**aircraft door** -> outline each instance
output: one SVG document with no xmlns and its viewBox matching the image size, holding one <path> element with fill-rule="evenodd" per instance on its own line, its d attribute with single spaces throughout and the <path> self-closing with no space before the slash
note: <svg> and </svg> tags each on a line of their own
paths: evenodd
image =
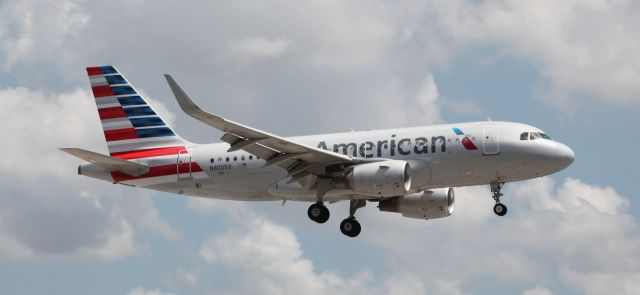
<svg viewBox="0 0 640 295">
<path fill-rule="evenodd" d="M 177 167 L 176 165 L 177 173 L 177 180 L 189 180 L 193 178 L 192 175 L 192 150 L 183 149 L 179 151 L 177 157 Z"/>
<path fill-rule="evenodd" d="M 499 125 L 485 125 L 483 131 L 483 155 L 494 155 L 499 153 Z"/>
</svg>

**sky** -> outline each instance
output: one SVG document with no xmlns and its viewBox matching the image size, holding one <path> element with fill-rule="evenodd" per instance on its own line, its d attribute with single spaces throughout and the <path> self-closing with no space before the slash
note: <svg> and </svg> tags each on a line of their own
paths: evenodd
<svg viewBox="0 0 640 295">
<path fill-rule="evenodd" d="M 640 107 L 640 2 L 623 0 L 513 1 L 411 0 L 407 1 L 361 0 L 170 1 L 4 0 L 0 2 L 0 131 L 4 137 L 0 173 L 0 293 L 5 294 L 328 294 L 640 294 L 640 203 L 636 189 L 639 139 L 633 135 Z M 448 218 L 424 221 L 378 212 L 373 203 L 357 212 L 364 230 L 355 240 L 339 233 L 338 223 L 349 214 L 347 202 L 329 205 L 333 217 L 323 226 L 307 220 L 305 203 L 287 202 L 244 203 L 186 197 L 120 186 L 76 175 L 77 160 L 56 149 L 60 147 L 76 147 L 107 153 L 84 67 L 109 64 L 117 66 L 186 140 L 203 143 L 218 142 L 221 133 L 181 113 L 162 75 L 170 72 L 203 108 L 242 123 L 285 136 L 484 120 L 516 121 L 540 127 L 555 139 L 572 147 L 577 158 L 571 167 L 555 175 L 506 185 L 503 200 L 510 212 L 500 219 L 494 215 L 488 186 L 456 188 L 456 211 Z"/>
</svg>

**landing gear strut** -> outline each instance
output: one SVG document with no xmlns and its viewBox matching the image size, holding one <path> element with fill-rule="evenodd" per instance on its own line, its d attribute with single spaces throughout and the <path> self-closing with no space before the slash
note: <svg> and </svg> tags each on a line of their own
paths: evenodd
<svg viewBox="0 0 640 295">
<path fill-rule="evenodd" d="M 504 216 L 507 212 L 507 207 L 503 204 L 500 201 L 500 197 L 504 195 L 500 192 L 504 184 L 504 182 L 493 182 L 495 183 L 491 183 L 491 191 L 493 195 L 492 196 L 496 203 L 493 209 L 494 213 L 499 216 Z"/>
<path fill-rule="evenodd" d="M 340 227 L 341 232 L 347 236 L 351 237 L 355 237 L 359 235 L 361 231 L 361 227 L 360 223 L 356 220 L 355 215 L 356 210 L 365 206 L 366 206 L 366 201 L 363 199 L 359 199 L 357 200 L 350 200 L 350 212 L 349 216 L 341 222 Z"/>
<path fill-rule="evenodd" d="M 323 197 L 331 188 L 331 184 L 329 179 L 320 178 L 316 184 L 316 194 L 317 202 L 311 205 L 308 209 L 308 217 L 312 220 L 318 223 L 325 223 L 329 219 L 330 215 L 328 208 L 324 205 L 323 201 Z"/>
</svg>

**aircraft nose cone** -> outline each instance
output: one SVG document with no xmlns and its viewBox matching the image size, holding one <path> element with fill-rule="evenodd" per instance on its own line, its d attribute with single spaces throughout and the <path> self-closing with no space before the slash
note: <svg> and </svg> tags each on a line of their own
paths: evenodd
<svg viewBox="0 0 640 295">
<path fill-rule="evenodd" d="M 552 158 L 555 161 L 562 166 L 562 169 L 567 167 L 572 164 L 575 158 L 575 154 L 573 150 L 567 146 L 563 144 L 558 143 L 554 154 Z"/>
</svg>

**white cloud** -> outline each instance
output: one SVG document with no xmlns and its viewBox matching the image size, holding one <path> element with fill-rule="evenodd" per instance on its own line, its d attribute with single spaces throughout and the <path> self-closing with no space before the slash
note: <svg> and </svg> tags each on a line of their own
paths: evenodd
<svg viewBox="0 0 640 295">
<path fill-rule="evenodd" d="M 603 187 L 586 185 L 578 179 L 568 178 L 558 192 L 559 196 L 564 208 L 568 207 L 573 208 L 578 207 L 586 203 L 588 203 L 599 211 L 611 214 L 616 214 L 629 207 L 629 200 L 618 195 L 614 189 L 610 187 Z"/>
<path fill-rule="evenodd" d="M 480 191 L 473 188 L 456 190 L 456 211 L 453 216 L 442 220 L 416 221 L 378 212 L 374 215 L 365 213 L 359 218 L 364 228 L 361 237 L 381 246 L 389 255 L 387 259 L 389 263 L 400 270 L 427 278 L 425 283 L 432 286 L 439 277 L 466 282 L 489 275 L 514 285 L 545 283 L 559 284 L 571 289 L 598 295 L 613 277 L 618 280 L 618 294 L 637 294 L 637 277 L 640 271 L 640 236 L 636 233 L 637 221 L 625 211 L 629 200 L 619 195 L 614 189 L 587 184 L 575 179 L 568 178 L 558 186 L 548 177 L 506 186 L 504 201 L 509 207 L 509 214 L 503 218 L 495 217 L 491 211 L 492 202 L 487 189 Z M 588 280 L 593 284 L 582 284 Z"/>
<path fill-rule="evenodd" d="M 213 281 L 214 286 L 210 292 L 218 293 L 253 294 L 257 288 L 264 294 L 299 294 L 301 289 L 306 294 L 470 294 L 462 290 L 460 282 L 446 278 L 442 278 L 432 281 L 430 285 L 425 284 L 425 279 L 417 273 L 404 271 L 392 272 L 377 277 L 364 268 L 349 278 L 338 271 L 327 270 L 320 272 L 315 270 L 313 261 L 305 257 L 300 244 L 294 232 L 282 225 L 276 223 L 256 212 L 246 212 L 247 208 L 243 208 L 244 212 L 252 214 L 232 216 L 233 224 L 227 231 L 210 237 L 201 247 L 199 253 L 202 258 L 213 267 L 222 267 L 231 277 L 225 281 Z M 246 216 L 256 216 L 252 219 L 246 218 Z"/>
<path fill-rule="evenodd" d="M 185 284 L 192 287 L 196 285 L 199 281 L 199 272 L 195 270 L 187 270 L 181 267 L 179 267 L 176 272 L 176 280 L 181 283 Z"/>
<path fill-rule="evenodd" d="M 47 2 L 29 0 L 25 1 L 4 1 L 0 7 L 0 53 L 0 64 L 6 70 L 32 80 L 37 83 L 41 83 L 45 80 L 51 80 L 53 73 L 45 69 L 33 71 L 34 62 L 41 62 L 46 60 L 50 67 L 55 67 L 57 71 L 56 79 L 66 78 L 67 70 L 73 70 L 68 66 L 73 66 L 75 60 L 85 52 L 74 49 L 84 45 L 88 50 L 91 46 L 91 42 L 76 43 L 77 39 L 84 31 L 90 20 L 90 16 L 84 11 L 84 6 L 82 2 L 73 0 L 53 1 Z M 27 66 L 24 70 L 22 66 Z"/>
<path fill-rule="evenodd" d="M 31 48 L 40 48 L 41 52 L 22 53 L 14 47 L 5 48 L 6 55 L 21 54 L 8 69 L 16 84 L 39 89 L 65 89 L 70 85 L 86 85 L 83 68 L 88 65 L 114 63 L 141 87 L 160 100 L 171 96 L 159 73 L 172 71 L 203 106 L 236 120 L 254 125 L 260 123 L 263 128 L 284 135 L 410 125 L 433 122 L 433 116 L 405 115 L 417 105 L 431 115 L 437 107 L 423 100 L 422 91 L 428 91 L 430 72 L 423 59 L 404 52 L 414 50 L 409 42 L 401 42 L 402 31 L 384 2 L 311 1 L 304 4 L 295 1 L 255 4 L 234 1 L 194 2 L 189 10 L 180 9 L 169 1 L 154 2 L 152 9 L 127 2 L 82 2 L 66 0 L 58 4 L 47 3 L 38 6 L 29 1 L 23 5 L 25 10 L 40 14 L 49 10 L 56 12 L 46 17 L 34 17 L 30 26 L 38 29 L 39 34 L 27 34 Z M 9 1 L 5 8 L 5 23 L 19 23 L 23 14 L 12 13 L 10 7 L 21 6 L 17 1 Z M 212 139 L 197 128 L 184 128 L 186 136 L 208 142 Z M 15 33 L 26 29 L 27 25 L 9 26 L 5 39 L 13 42 Z M 74 28 L 47 26 L 49 20 L 60 23 L 77 22 Z M 301 99 L 307 109 L 324 112 L 298 112 Z M 134 13 L 123 12 L 122 5 L 138 10 Z M 274 115 L 287 116 L 287 120 L 273 120 Z M 242 18 L 242 24 L 227 26 L 222 24 L 235 23 Z M 277 114 L 271 111 L 271 106 L 279 106 Z M 193 14 L 195 10 L 210 12 L 206 14 Z M 202 126 L 190 120 L 187 126 Z M 326 120 L 327 114 L 332 114 L 335 120 Z M 57 5 L 66 5 L 67 9 L 56 9 Z M 182 19 L 169 24 L 166 19 Z M 292 125 L 291 121 L 306 123 Z M 170 35 L 173 42 L 165 42 Z"/>
<path fill-rule="evenodd" d="M 437 101 L 439 97 L 438 89 L 432 74 L 428 74 L 425 79 L 417 96 L 416 99 L 417 104 L 421 107 L 420 111 L 421 115 L 420 117 L 426 117 L 428 121 L 422 124 L 432 124 L 440 121 L 440 110 L 437 106 Z"/>
<path fill-rule="evenodd" d="M 353 291 L 357 290 L 364 291 L 370 279 L 365 273 L 350 279 L 345 279 L 336 273 L 331 272 L 315 273 L 312 261 L 302 257 L 302 249 L 294 233 L 285 227 L 274 223 L 266 219 L 258 217 L 254 219 L 248 219 L 237 227 L 226 232 L 209 238 L 200 249 L 200 256 L 209 263 L 216 266 L 221 266 L 235 274 L 232 283 L 232 293 L 241 294 L 253 294 L 257 288 L 264 294 L 293 294 L 303 290 L 307 294 L 344 293 L 346 289 Z"/>
<path fill-rule="evenodd" d="M 529 289 L 524 291 L 522 295 L 553 295 L 553 293 L 549 289 L 539 286 L 534 287 L 536 288 Z"/>
<path fill-rule="evenodd" d="M 432 49 L 437 52 L 437 57 L 447 60 L 464 50 L 473 50 L 478 46 L 497 46 L 497 55 L 508 55 L 528 61 L 543 75 L 541 94 L 553 105 L 567 109 L 574 109 L 583 99 L 593 99 L 618 104 L 640 103 L 640 86 L 637 82 L 640 78 L 640 59 L 637 51 L 640 41 L 629 37 L 635 35 L 635 29 L 639 24 L 635 14 L 639 7 L 636 1 L 540 1 L 528 2 L 504 0 L 493 0 L 480 2 L 456 1 L 429 1 L 424 9 L 428 25 L 422 30 Z"/>
<path fill-rule="evenodd" d="M 640 271 L 628 272 L 583 272 L 569 271 L 562 274 L 563 279 L 567 282 L 567 284 L 576 290 L 588 295 L 609 294 L 638 294 L 640 291 Z"/>
<path fill-rule="evenodd" d="M 187 201 L 186 203 L 188 208 L 197 212 L 204 213 L 226 212 L 235 215 L 240 215 L 246 213 L 245 211 L 247 210 L 245 202 L 234 201 L 228 200 L 220 200 L 197 197 L 186 197 Z"/>
<path fill-rule="evenodd" d="M 465 100 L 446 99 L 443 100 L 443 104 L 454 112 L 461 115 L 482 115 L 485 111 L 482 107 L 475 102 L 471 100 L 463 99 Z"/>
<path fill-rule="evenodd" d="M 384 289 L 386 294 L 392 295 L 415 294 L 427 294 L 425 285 L 421 280 L 410 273 L 402 273 L 390 276 L 385 280 L 384 285 Z"/>
<path fill-rule="evenodd" d="M 161 292 L 160 290 L 156 289 L 150 290 L 146 290 L 142 287 L 138 287 L 131 290 L 126 294 L 131 295 L 172 295 L 175 293 L 169 293 Z"/>
<path fill-rule="evenodd" d="M 291 45 L 292 43 L 290 40 L 283 38 L 268 39 L 263 37 L 253 37 L 251 38 L 247 38 L 231 42 L 230 49 L 231 53 L 243 61 L 249 61 L 253 59 L 268 58 L 275 58 L 284 55 Z"/>
<path fill-rule="evenodd" d="M 5 189 L 0 199 L 4 205 L 0 209 L 0 246 L 3 250 L 0 255 L 1 259 L 12 260 L 30 258 L 39 256 L 56 257 L 80 256 L 114 259 L 140 252 L 140 248 L 136 241 L 136 236 L 148 232 L 174 240 L 179 238 L 179 234 L 162 218 L 147 194 L 133 198 L 125 198 L 120 187 L 92 180 L 76 175 L 76 167 L 81 161 L 59 151 L 58 147 L 77 146 L 104 153 L 105 145 L 92 96 L 82 89 L 54 95 L 21 87 L 0 89 L 0 131 L 7 139 L 3 145 L 5 153 L 13 156 L 3 157 L 0 161 L 0 173 L 3 177 L 1 183 Z"/>
</svg>

